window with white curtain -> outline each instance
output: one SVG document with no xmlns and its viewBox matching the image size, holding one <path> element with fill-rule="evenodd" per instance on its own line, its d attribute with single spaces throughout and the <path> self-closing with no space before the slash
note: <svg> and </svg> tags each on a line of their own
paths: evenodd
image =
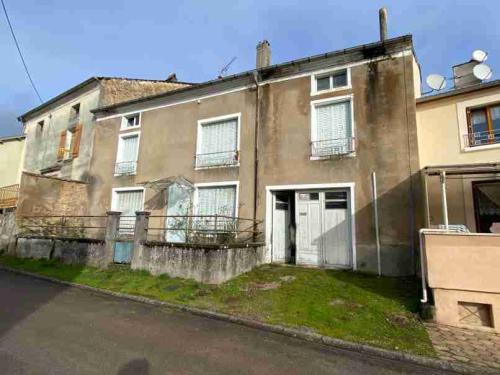
<svg viewBox="0 0 500 375">
<path fill-rule="evenodd" d="M 115 174 L 119 175 L 130 174 L 135 174 L 136 170 L 138 154 L 139 142 L 139 133 L 126 133 L 119 136 L 118 152 L 115 170 Z"/>
<path fill-rule="evenodd" d="M 205 217 L 199 218 L 198 226 L 201 226 L 216 229 L 228 229 L 234 222 L 233 218 L 236 214 L 236 185 L 232 185 L 228 186 L 200 187 L 197 190 L 197 200 L 196 209 L 197 215 Z M 223 216 L 215 219 L 213 215 L 218 215 Z"/>
<path fill-rule="evenodd" d="M 329 101 L 321 101 L 313 104 L 312 108 L 313 112 L 312 117 L 312 129 L 311 133 L 312 137 L 312 148 L 311 152 L 313 157 L 325 157 L 335 155 L 347 154 L 354 152 L 354 145 L 351 106 L 351 98 L 343 100 Z"/>
<path fill-rule="evenodd" d="M 198 168 L 237 165 L 239 160 L 238 143 L 239 115 L 226 117 L 218 120 L 203 120 L 199 122 L 198 129 L 198 138 L 197 145 L 196 166 Z"/>
</svg>

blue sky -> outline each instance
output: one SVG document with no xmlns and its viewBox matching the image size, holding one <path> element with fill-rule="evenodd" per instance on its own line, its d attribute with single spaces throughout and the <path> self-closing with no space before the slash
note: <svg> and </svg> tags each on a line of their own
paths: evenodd
<svg viewBox="0 0 500 375">
<path fill-rule="evenodd" d="M 228 74 L 233 74 L 255 67 L 255 45 L 259 40 L 268 39 L 271 43 L 273 64 L 378 40 L 378 7 L 385 6 L 389 9 L 389 37 L 411 33 L 424 78 L 428 73 L 439 73 L 450 77 L 452 65 L 469 60 L 472 50 L 479 48 L 489 52 L 488 64 L 494 69 L 494 78 L 500 78 L 500 54 L 498 49 L 500 1 L 405 1 L 318 1 L 312 0 L 224 1 L 88 0 L 79 2 L 64 0 L 5 0 L 8 11 L 29 68 L 42 97 L 46 100 L 94 75 L 162 79 L 175 71 L 180 80 L 197 82 L 215 78 L 220 70 L 233 56 L 237 57 Z M 0 22 L 0 136 L 19 134 L 21 129 L 16 116 L 37 105 L 38 101 L 25 74 L 8 29 L 3 13 Z"/>
</svg>

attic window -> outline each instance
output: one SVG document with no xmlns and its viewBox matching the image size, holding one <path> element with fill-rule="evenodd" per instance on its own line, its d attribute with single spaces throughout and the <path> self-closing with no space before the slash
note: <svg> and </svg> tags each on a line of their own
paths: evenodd
<svg viewBox="0 0 500 375">
<path fill-rule="evenodd" d="M 80 103 L 77 103 L 71 107 L 70 114 L 70 122 L 75 122 L 79 121 L 80 113 Z"/>
<path fill-rule="evenodd" d="M 140 113 L 136 113 L 134 114 L 128 115 L 123 117 L 122 122 L 122 126 L 121 128 L 122 130 L 126 129 L 135 128 L 140 126 Z"/>
<path fill-rule="evenodd" d="M 36 132 L 37 135 L 41 135 L 43 133 L 44 125 L 44 121 L 42 120 L 37 123 Z"/>
<path fill-rule="evenodd" d="M 311 83 L 312 87 L 312 94 L 315 94 L 332 91 L 339 89 L 348 88 L 350 84 L 348 69 L 335 70 L 337 71 L 321 74 L 314 75 Z"/>
</svg>

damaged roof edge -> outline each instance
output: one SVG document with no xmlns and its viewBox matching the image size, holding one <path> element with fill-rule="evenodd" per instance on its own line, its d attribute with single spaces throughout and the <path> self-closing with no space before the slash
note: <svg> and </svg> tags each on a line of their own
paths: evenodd
<svg viewBox="0 0 500 375">
<path fill-rule="evenodd" d="M 206 87 L 247 77 L 252 76 L 256 73 L 263 75 L 270 73 L 277 69 L 304 63 L 308 63 L 328 58 L 359 52 L 377 47 L 392 46 L 402 43 L 410 43 L 406 48 L 411 48 L 412 53 L 415 55 L 412 43 L 412 35 L 408 34 L 403 36 L 361 45 L 331 52 L 316 55 L 269 66 L 264 68 L 256 69 L 251 70 L 229 76 L 200 83 L 194 86 L 181 88 L 163 93 L 153 95 L 135 99 L 93 109 L 91 112 L 95 114 L 100 113 L 111 112 L 116 109 L 157 99 L 163 98 L 182 93 Z"/>
<path fill-rule="evenodd" d="M 137 81 L 150 82 L 169 83 L 183 85 L 197 85 L 194 83 L 190 83 L 181 81 L 169 82 L 165 80 L 146 79 L 134 78 L 119 77 L 115 77 L 93 76 L 86 80 L 69 89 L 34 108 L 16 118 L 20 122 L 25 121 L 29 117 L 34 114 L 69 95 L 76 92 L 81 89 L 94 82 L 99 82 L 103 80 L 109 80 L 114 79 L 118 80 Z"/>
</svg>

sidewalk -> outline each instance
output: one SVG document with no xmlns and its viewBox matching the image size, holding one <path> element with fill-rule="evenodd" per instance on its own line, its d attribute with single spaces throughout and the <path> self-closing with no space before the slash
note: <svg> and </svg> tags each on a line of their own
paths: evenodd
<svg viewBox="0 0 500 375">
<path fill-rule="evenodd" d="M 455 327 L 432 324 L 428 323 L 426 327 L 434 347 L 440 359 L 448 361 L 466 363 L 470 365 L 494 368 L 500 371 L 500 334 Z"/>
</svg>

